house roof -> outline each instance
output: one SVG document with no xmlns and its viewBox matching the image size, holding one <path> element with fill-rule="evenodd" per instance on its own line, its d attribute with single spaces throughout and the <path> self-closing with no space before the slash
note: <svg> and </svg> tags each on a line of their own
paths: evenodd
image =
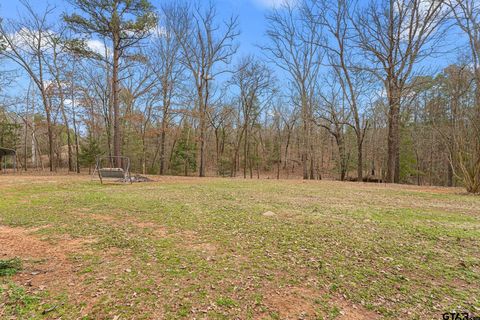
<svg viewBox="0 0 480 320">
<path fill-rule="evenodd" d="M 17 154 L 15 150 L 6 148 L 0 147 L 0 156 L 13 155 Z"/>
</svg>

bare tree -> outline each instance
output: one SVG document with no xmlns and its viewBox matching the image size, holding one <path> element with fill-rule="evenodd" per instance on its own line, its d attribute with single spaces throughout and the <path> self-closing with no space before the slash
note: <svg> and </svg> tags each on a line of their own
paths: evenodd
<svg viewBox="0 0 480 320">
<path fill-rule="evenodd" d="M 275 85 L 271 70 L 266 66 L 251 56 L 243 59 L 240 63 L 235 74 L 232 79 L 232 84 L 239 88 L 239 97 L 238 101 L 242 118 L 242 126 L 239 135 L 238 142 L 243 139 L 244 147 L 243 154 L 244 158 L 243 173 L 245 179 L 247 175 L 247 165 L 250 154 L 250 143 L 249 139 L 250 129 L 257 123 L 259 115 L 270 97 Z"/>
<path fill-rule="evenodd" d="M 182 48 L 181 60 L 184 65 L 190 72 L 196 89 L 197 97 L 197 108 L 199 123 L 200 157 L 199 174 L 200 178 L 205 176 L 206 153 L 207 111 L 210 98 L 210 82 L 223 73 L 228 71 L 217 67 L 221 64 L 228 64 L 231 60 L 232 56 L 236 53 L 237 47 L 234 42 L 239 33 L 237 29 L 238 25 L 238 18 L 234 16 L 220 24 L 217 23 L 218 17 L 214 3 L 210 1 L 204 8 L 199 3 L 193 7 L 186 5 L 178 5 L 167 11 L 170 16 L 171 21 L 176 21 L 175 26 L 173 30 Z"/>
<path fill-rule="evenodd" d="M 355 61 L 355 46 L 353 42 L 351 14 L 355 8 L 353 1 L 347 0 L 330 1 L 320 0 L 311 0 L 311 3 L 303 7 L 306 18 L 310 20 L 324 30 L 327 40 L 323 44 L 327 51 L 328 64 L 336 75 L 343 96 L 351 112 L 352 123 L 352 127 L 355 133 L 357 148 L 357 177 L 358 181 L 363 181 L 363 145 L 368 126 L 368 122 L 363 113 L 360 94 L 366 93 L 366 86 L 368 82 L 365 76 L 357 66 L 357 61 Z"/>
<path fill-rule="evenodd" d="M 166 140 L 168 127 L 172 117 L 172 109 L 175 98 L 179 94 L 179 90 L 184 79 L 184 67 L 181 63 L 181 48 L 180 39 L 177 38 L 174 31 L 176 22 L 173 18 L 175 18 L 174 7 L 164 5 L 161 9 L 161 17 L 159 26 L 152 45 L 151 59 L 150 63 L 157 80 L 160 93 L 160 123 L 159 156 L 160 160 L 159 173 L 161 175 L 165 174 L 166 148 Z"/>
<path fill-rule="evenodd" d="M 340 75 L 336 71 L 332 71 L 331 76 L 327 80 L 326 76 L 324 82 L 326 85 L 324 90 L 319 89 L 318 94 L 319 98 L 317 111 L 316 113 L 318 120 L 316 120 L 316 124 L 325 129 L 334 137 L 338 150 L 338 164 L 341 182 L 345 180 L 347 176 L 350 157 L 346 144 L 346 127 L 350 125 L 350 120 L 352 113 L 350 107 L 348 98 L 343 89 L 342 85 L 335 85 L 341 82 L 339 79 Z"/>
<path fill-rule="evenodd" d="M 457 127 L 458 123 L 453 127 L 458 130 L 451 132 L 454 142 L 455 150 L 452 150 L 452 167 L 457 167 L 456 174 L 461 176 L 469 192 L 476 193 L 480 192 L 480 87 L 480 5 L 478 1 L 470 0 L 461 1 L 457 0 L 451 0 L 448 2 L 458 26 L 464 33 L 467 36 L 469 48 L 469 63 L 472 67 L 473 75 L 472 79 L 474 88 L 473 108 L 467 109 L 456 110 L 463 113 L 459 118 L 468 129 L 461 135 Z"/>
<path fill-rule="evenodd" d="M 405 0 L 383 0 L 379 1 L 373 1 L 356 15 L 354 22 L 358 46 L 362 49 L 369 64 L 363 66 L 380 80 L 384 85 L 387 97 L 388 107 L 388 144 L 386 181 L 399 183 L 400 179 L 400 108 L 405 89 L 415 71 L 415 65 L 427 57 L 433 56 L 443 38 L 444 32 L 442 26 L 448 11 L 443 1 Z"/>
<path fill-rule="evenodd" d="M 58 97 L 58 108 L 61 114 L 66 133 L 67 139 L 68 171 L 74 171 L 73 164 L 73 141 L 70 130 L 70 123 L 65 104 L 68 85 L 66 79 L 66 69 L 67 61 L 71 58 L 68 53 L 63 27 L 54 33 L 49 33 L 45 40 L 48 44 L 50 55 L 43 57 L 45 65 L 48 69 L 52 79 L 52 82 L 49 87 L 51 92 Z"/>
<path fill-rule="evenodd" d="M 3 40 L 6 47 L 0 54 L 14 62 L 27 73 L 39 91 L 46 117 L 47 125 L 49 160 L 50 171 L 54 171 L 54 164 L 53 160 L 54 156 L 54 137 L 52 121 L 52 110 L 49 97 L 48 78 L 48 69 L 45 63 L 49 48 L 48 41 L 53 28 L 49 22 L 49 18 L 55 9 L 48 5 L 42 13 L 37 13 L 28 2 L 22 0 L 21 3 L 27 14 L 23 16 L 17 22 L 13 21 L 3 21 L 0 25 L 0 35 Z"/>
<path fill-rule="evenodd" d="M 143 174 L 146 174 L 147 134 L 152 123 L 154 104 L 157 100 L 160 94 L 159 90 L 155 86 L 157 81 L 154 70 L 150 66 L 149 58 L 144 52 L 140 52 L 135 55 L 128 58 L 129 62 L 124 71 L 124 77 L 123 88 L 120 93 L 120 97 L 125 107 L 121 128 L 128 133 L 131 125 L 138 129 L 142 144 L 140 160 Z M 123 136 L 122 146 L 126 146 L 130 136 L 127 134 Z"/>
<path fill-rule="evenodd" d="M 290 79 L 296 90 L 295 94 L 300 98 L 300 110 L 302 125 L 302 143 L 301 158 L 303 169 L 303 179 L 313 178 L 313 147 L 311 142 L 312 122 L 312 102 L 319 72 L 324 53 L 321 44 L 323 41 L 320 31 L 316 23 L 308 19 L 304 19 L 303 13 L 296 9 L 294 5 L 287 3 L 280 8 L 274 9 L 272 13 L 267 16 L 268 24 L 267 36 L 269 37 L 270 43 L 262 48 L 267 54 L 270 60 L 290 75 Z M 309 168 L 309 159 L 310 161 L 310 171 Z"/>
<path fill-rule="evenodd" d="M 222 157 L 225 150 L 225 146 L 228 133 L 227 125 L 232 121 L 232 117 L 234 113 L 234 106 L 228 103 L 224 102 L 224 98 L 220 98 L 218 103 L 212 104 L 214 105 L 207 110 L 207 114 L 210 125 L 214 129 L 215 142 L 216 158 L 217 174 L 222 176 L 225 172 L 225 169 L 222 164 Z M 233 168 L 236 162 L 235 159 L 233 160 L 230 174 L 233 176 L 234 172 Z"/>
</svg>

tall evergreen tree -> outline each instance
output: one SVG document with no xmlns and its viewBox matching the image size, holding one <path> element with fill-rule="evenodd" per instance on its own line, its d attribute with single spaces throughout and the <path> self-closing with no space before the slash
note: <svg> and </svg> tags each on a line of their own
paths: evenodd
<svg viewBox="0 0 480 320">
<path fill-rule="evenodd" d="M 152 4 L 147 0 L 71 0 L 72 5 L 77 9 L 80 14 L 74 13 L 70 15 L 65 15 L 64 19 L 73 31 L 90 36 L 97 35 L 110 41 L 112 48 L 112 56 L 105 57 L 112 66 L 112 77 L 111 84 L 112 88 L 111 99 L 111 103 L 113 114 L 113 156 L 121 156 L 121 136 L 119 102 L 119 78 L 120 62 L 127 49 L 135 45 L 150 34 L 150 32 L 156 25 L 157 21 Z"/>
</svg>

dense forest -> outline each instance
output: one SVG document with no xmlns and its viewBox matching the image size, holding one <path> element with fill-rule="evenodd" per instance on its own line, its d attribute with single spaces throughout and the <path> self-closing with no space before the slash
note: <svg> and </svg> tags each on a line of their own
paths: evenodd
<svg viewBox="0 0 480 320">
<path fill-rule="evenodd" d="M 146 0 L 71 0 L 69 14 L 47 5 L 43 11 L 33 7 L 28 0 L 20 0 L 19 19 L 2 19 L 0 25 L 0 146 L 16 149 L 19 169 L 82 172 L 91 170 L 97 155 L 130 157 L 133 171 L 145 174 L 280 178 L 329 179 L 406 183 L 422 185 L 462 186 L 472 193 L 480 193 L 480 4 L 475 0 L 372 0 L 368 2 L 313 0 L 288 2 L 267 12 L 268 28 L 257 50 L 247 55 L 239 52 L 239 17 L 219 15 L 214 1 L 162 1 L 157 7 Z M 454 64 L 438 67 L 446 52 L 457 57 Z"/>
</svg>

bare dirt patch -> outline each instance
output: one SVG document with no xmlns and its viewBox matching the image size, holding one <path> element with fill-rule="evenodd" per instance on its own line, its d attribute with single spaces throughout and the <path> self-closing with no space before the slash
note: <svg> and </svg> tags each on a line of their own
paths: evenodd
<svg viewBox="0 0 480 320">
<path fill-rule="evenodd" d="M 305 319 L 314 318 L 316 312 L 313 300 L 314 297 L 318 297 L 321 293 L 301 288 L 285 288 L 281 290 L 267 294 L 264 301 L 265 305 L 271 310 L 277 313 L 281 319 Z"/>
<path fill-rule="evenodd" d="M 201 253 L 208 254 L 212 255 L 216 253 L 218 249 L 217 246 L 211 243 L 204 242 L 204 243 L 193 244 L 192 247 L 195 250 L 197 250 L 201 252 Z"/>
<path fill-rule="evenodd" d="M 366 309 L 362 306 L 356 305 L 342 298 L 333 299 L 331 303 L 338 307 L 340 310 L 340 316 L 337 318 L 340 320 L 368 320 L 379 319 L 380 317 L 379 315 L 373 312 Z"/>
<path fill-rule="evenodd" d="M 95 253 L 87 245 L 95 241 L 94 239 L 72 238 L 68 235 L 62 235 L 54 238 L 42 239 L 32 232 L 38 231 L 39 227 L 29 229 L 0 226 L 0 259 L 20 258 L 22 262 L 22 270 L 13 276 L 12 280 L 26 288 L 28 292 L 35 294 L 45 290 L 54 296 L 68 292 L 69 301 L 77 305 L 83 304 L 81 311 L 82 316 L 88 315 L 101 298 L 106 295 L 106 291 L 101 284 L 113 273 L 116 277 L 124 273 L 131 268 L 132 259 L 130 254 L 124 251 L 116 252 L 114 248 L 102 253 L 101 262 L 104 266 L 100 272 L 96 274 L 84 273 L 85 262 L 74 258 Z M 86 283 L 84 279 L 95 276 L 95 283 Z"/>
<path fill-rule="evenodd" d="M 72 253 L 83 250 L 84 245 L 90 241 L 83 239 L 73 239 L 65 237 L 58 239 L 55 244 L 40 240 L 40 239 L 31 233 L 38 229 L 28 229 L 0 226 L 1 259 L 7 259 L 17 257 L 23 261 L 23 270 L 14 277 L 14 280 L 35 290 L 54 290 L 59 289 L 70 283 L 73 285 L 78 282 L 75 276 L 75 267 L 68 257 Z"/>
<path fill-rule="evenodd" d="M 92 214 L 88 213 L 90 214 L 85 214 L 86 217 L 89 217 L 96 220 L 107 222 L 111 222 L 115 220 L 113 216 L 100 214 Z"/>
<path fill-rule="evenodd" d="M 323 308 L 319 303 L 322 299 L 323 292 L 307 288 L 299 287 L 289 287 L 274 291 L 266 295 L 264 303 L 271 311 L 276 312 L 281 319 L 314 319 L 319 315 L 318 310 Z M 378 314 L 367 310 L 364 307 L 356 305 L 346 300 L 342 297 L 337 297 L 330 299 L 327 303 L 331 309 L 335 308 L 339 309 L 340 314 L 336 319 L 343 320 L 366 320 L 379 319 Z"/>
<path fill-rule="evenodd" d="M 127 216 L 121 215 L 115 215 L 115 213 L 109 214 L 104 214 L 90 213 L 78 210 L 76 215 L 87 218 L 93 219 L 100 222 L 108 224 L 114 226 L 118 226 L 127 224 L 131 224 L 140 229 L 151 229 L 155 231 L 158 236 L 163 237 L 168 236 L 168 232 L 166 227 L 160 225 L 154 222 L 147 221 L 143 221 Z"/>
<path fill-rule="evenodd" d="M 164 238 L 165 237 L 169 236 L 169 233 L 166 227 L 157 224 L 153 222 L 143 221 L 139 221 L 135 219 L 127 219 L 127 222 L 132 224 L 137 227 L 141 229 L 150 229 L 155 231 L 156 236 Z"/>
</svg>

